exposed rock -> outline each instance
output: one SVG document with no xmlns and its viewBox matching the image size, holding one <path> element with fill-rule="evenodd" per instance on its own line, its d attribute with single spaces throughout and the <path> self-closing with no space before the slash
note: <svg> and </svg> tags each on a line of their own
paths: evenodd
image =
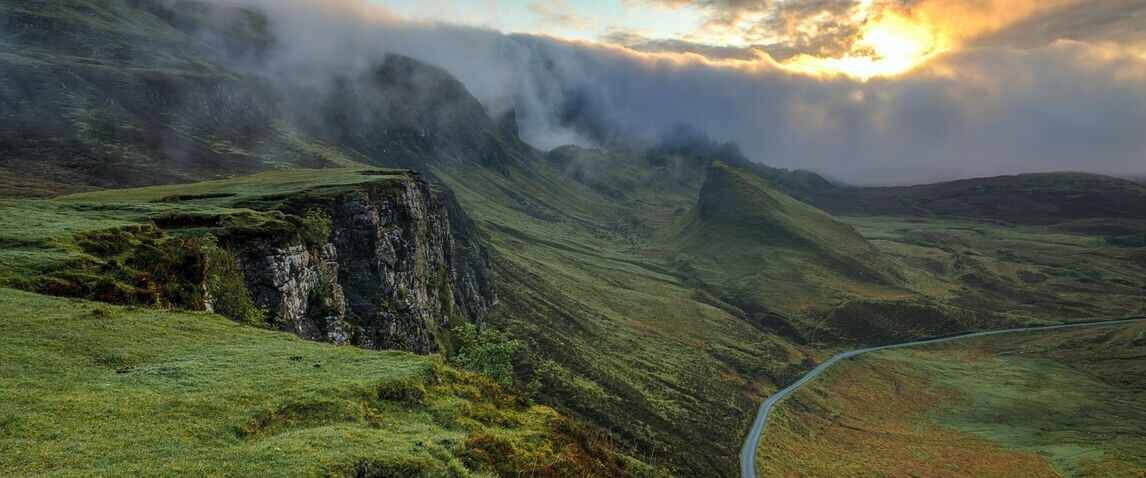
<svg viewBox="0 0 1146 478">
<path fill-rule="evenodd" d="M 447 189 L 436 189 L 412 175 L 408 179 L 370 183 L 332 194 L 287 199 L 281 207 L 296 212 L 307 209 L 321 209 L 330 217 L 333 233 L 326 244 L 310 245 L 295 237 L 246 238 L 237 246 L 247 285 L 257 303 L 268 310 L 279 327 L 309 339 L 381 349 L 398 349 L 431 354 L 448 346 L 444 332 L 461 319 L 480 325 L 496 300 L 487 253 L 477 241 L 476 230 Z"/>
</svg>

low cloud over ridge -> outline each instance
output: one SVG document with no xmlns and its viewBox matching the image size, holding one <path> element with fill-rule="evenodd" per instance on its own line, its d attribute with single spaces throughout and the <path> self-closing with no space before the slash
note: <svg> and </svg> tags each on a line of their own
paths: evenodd
<svg viewBox="0 0 1146 478">
<path fill-rule="evenodd" d="M 353 0 L 336 2 L 248 0 L 270 10 L 292 62 L 315 60 L 328 64 L 361 65 L 386 52 L 405 54 L 442 67 L 457 75 L 494 115 L 515 108 L 525 140 L 545 149 L 567 143 L 594 144 L 618 134 L 651 137 L 680 123 L 692 124 L 716 139 L 737 142 L 751 159 L 782 167 L 812 169 L 849 182 L 887 184 L 1034 171 L 1080 170 L 1123 175 L 1146 175 L 1146 55 L 1132 47 L 1137 33 L 1110 15 L 1088 16 L 1118 27 L 1116 44 L 1076 23 L 1068 23 L 1073 32 L 1087 31 L 1087 36 L 1059 34 L 1037 25 L 1055 25 L 1050 19 L 1014 23 L 1042 35 L 991 31 L 994 36 L 938 56 L 904 75 L 860 81 L 840 75 L 808 75 L 791 72 L 768 56 L 711 58 L 696 53 L 640 52 L 621 47 L 527 35 L 508 35 L 476 28 L 404 21 Z M 1136 11 L 1134 2 L 1116 0 L 1102 5 Z"/>
</svg>

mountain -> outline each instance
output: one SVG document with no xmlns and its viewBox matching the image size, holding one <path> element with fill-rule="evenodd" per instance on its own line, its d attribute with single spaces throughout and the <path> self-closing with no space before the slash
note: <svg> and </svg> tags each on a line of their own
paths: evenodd
<svg viewBox="0 0 1146 478">
<path fill-rule="evenodd" d="M 0 194 L 21 195 L 201 180 L 287 167 L 331 167 L 359 163 L 417 168 L 429 161 L 513 161 L 533 151 L 490 119 L 483 108 L 456 79 L 439 69 L 393 55 L 361 70 L 320 71 L 281 66 L 282 47 L 266 17 L 255 11 L 208 2 L 54 0 L 50 2 L 0 2 L 0 13 L 7 21 L 4 53 L 0 58 L 0 99 L 6 127 L 0 128 Z"/>
<path fill-rule="evenodd" d="M 513 113 L 495 119 L 447 71 L 393 54 L 322 68 L 283 62 L 283 46 L 270 19 L 255 10 L 185 0 L 0 0 L 4 48 L 0 55 L 0 249 L 0 296 L 16 305 L 3 318 L 20 329 L 3 344 L 20 353 L 17 367 L 0 367 L 0 380 L 25 386 L 0 387 L 1 401 L 35 409 L 35 420 L 0 406 L 1 448 L 55 447 L 69 433 L 38 434 L 32 420 L 57 431 L 76 426 L 74 410 L 58 410 L 58 395 L 89 396 L 117 428 L 93 437 L 81 454 L 52 456 L 62 469 L 44 471 L 41 460 L 0 461 L 0 474 L 116 474 L 115 463 L 146 464 L 158 443 L 180 443 L 190 433 L 194 447 L 177 465 L 222 473 L 267 464 L 267 471 L 352 476 L 434 476 L 444 470 L 459 476 L 730 476 L 757 404 L 834 349 L 1004 325 L 1138 312 L 1146 282 L 1146 255 L 1132 242 L 1106 243 L 1108 221 L 1039 227 L 893 208 L 891 199 L 854 212 L 892 217 L 832 216 L 848 197 L 895 197 L 892 193 L 838 186 L 810 172 L 775 169 L 749 162 L 736 147 L 680 131 L 653 146 L 569 147 L 539 152 L 519 139 Z M 963 188 L 964 209 L 990 210 L 974 188 Z M 141 415 L 102 388 L 110 383 L 133 402 L 148 398 Z M 1078 192 L 1103 195 L 1107 183 L 1075 182 Z M 183 428 L 154 416 L 172 411 L 189 415 Z M 41 358 L 59 356 L 68 363 L 44 369 Z M 145 437 L 138 447 L 118 447 L 124 437 Z M 276 447 L 291 453 L 289 460 L 273 462 Z M 116 463 L 98 458 L 115 444 Z"/>
</svg>

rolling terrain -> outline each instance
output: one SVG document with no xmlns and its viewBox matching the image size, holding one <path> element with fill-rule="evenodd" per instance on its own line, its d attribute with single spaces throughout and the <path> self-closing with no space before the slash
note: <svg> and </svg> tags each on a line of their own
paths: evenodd
<svg viewBox="0 0 1146 478">
<path fill-rule="evenodd" d="M 1146 467 L 1139 424 L 1143 418 L 1139 406 L 1143 365 L 1143 325 L 1135 325 L 991 337 L 960 344 L 947 344 L 918 349 L 887 351 L 841 363 L 797 393 L 777 409 L 757 458 L 759 476 L 787 476 L 794 474 L 845 476 L 899 474 L 958 476 L 1039 476 L 1140 477 Z"/>
<path fill-rule="evenodd" d="M 733 147 L 697 137 L 643 148 L 537 150 L 522 141 L 513 122 L 494 117 L 447 71 L 400 56 L 382 56 L 352 69 L 323 72 L 318 89 L 310 70 L 284 72 L 274 27 L 260 12 L 195 1 L 0 0 L 0 110 L 0 292 L 8 351 L 18 356 L 0 366 L 4 459 L 0 474 L 237 473 L 259 471 L 344 476 L 731 476 L 757 403 L 837 351 L 937 335 L 1080 318 L 1143 314 L 1146 277 L 1139 185 L 1096 176 L 1044 175 L 888 190 L 843 188 L 809 172 L 778 170 L 750 162 Z M 71 434 L 92 410 L 101 410 L 90 438 Z M 146 468 L 152 449 L 171 454 L 167 468 Z M 1095 208 L 1078 210 L 1060 202 L 1077 195 Z M 1023 215 L 1020 196 L 1040 203 L 1037 214 Z M 176 457 L 169 444 L 181 443 L 193 451 Z"/>
</svg>

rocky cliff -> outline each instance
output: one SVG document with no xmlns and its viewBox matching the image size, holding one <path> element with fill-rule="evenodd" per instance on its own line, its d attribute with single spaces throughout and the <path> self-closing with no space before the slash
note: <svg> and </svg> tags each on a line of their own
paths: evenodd
<svg viewBox="0 0 1146 478">
<path fill-rule="evenodd" d="M 306 338 L 378 349 L 396 349 L 428 353 L 449 348 L 445 332 L 460 320 L 480 324 L 496 300 L 487 254 L 477 240 L 475 229 L 447 189 L 436 188 L 412 174 L 399 181 L 381 181 L 281 198 L 275 206 L 290 214 L 320 214 L 329 220 L 328 238 L 320 241 L 307 240 L 299 234 L 276 234 L 230 239 L 249 289 L 256 303 L 269 312 L 272 324 Z"/>
</svg>

